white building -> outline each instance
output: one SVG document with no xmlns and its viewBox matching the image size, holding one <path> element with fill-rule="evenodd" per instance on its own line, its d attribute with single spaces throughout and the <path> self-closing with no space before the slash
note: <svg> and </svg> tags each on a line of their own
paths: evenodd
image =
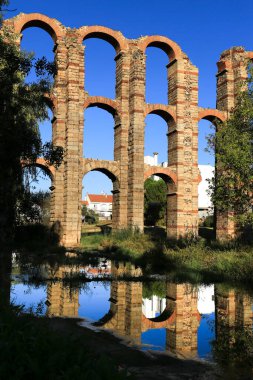
<svg viewBox="0 0 253 380">
<path fill-rule="evenodd" d="M 162 298 L 155 295 L 153 295 L 150 299 L 146 298 L 143 298 L 142 301 L 142 311 L 146 318 L 154 318 L 159 315 L 165 310 L 166 306 L 166 298 Z"/>
<path fill-rule="evenodd" d="M 86 204 L 88 209 L 92 210 L 98 214 L 100 219 L 110 220 L 112 216 L 112 203 L 113 199 L 112 195 L 102 194 L 87 194 L 86 199 Z"/>
</svg>

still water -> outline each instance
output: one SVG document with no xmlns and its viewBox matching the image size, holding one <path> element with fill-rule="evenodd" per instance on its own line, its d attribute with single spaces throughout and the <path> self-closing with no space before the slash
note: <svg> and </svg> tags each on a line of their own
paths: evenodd
<svg viewBox="0 0 253 380">
<path fill-rule="evenodd" d="M 96 265 L 55 265 L 43 264 L 35 273 L 31 266 L 20 267 L 14 259 L 11 277 L 11 300 L 14 304 L 23 305 L 26 310 L 31 310 L 40 315 L 68 318 L 80 318 L 84 321 L 78 322 L 96 329 L 104 329 L 120 337 L 125 344 L 138 346 L 141 350 L 154 350 L 169 353 L 176 357 L 208 360 L 213 361 L 218 358 L 214 354 L 214 346 L 218 347 L 218 353 L 225 354 L 234 343 L 235 339 L 231 334 L 237 327 L 244 331 L 252 331 L 253 299 L 251 294 L 242 290 L 232 288 L 225 284 L 196 284 L 171 282 L 168 276 L 153 276 L 143 281 L 143 274 L 141 269 L 128 263 L 106 261 L 102 260 Z"/>
</svg>

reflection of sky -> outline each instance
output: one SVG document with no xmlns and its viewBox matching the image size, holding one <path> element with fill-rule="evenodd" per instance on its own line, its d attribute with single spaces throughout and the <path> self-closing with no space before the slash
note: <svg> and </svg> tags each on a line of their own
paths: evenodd
<svg viewBox="0 0 253 380">
<path fill-rule="evenodd" d="M 110 296 L 110 282 L 91 282 L 86 284 L 84 289 L 82 289 L 79 295 L 79 316 L 96 321 L 102 318 L 108 312 L 110 308 L 110 304 L 109 300 Z"/>
<path fill-rule="evenodd" d="M 31 306 L 35 312 L 38 305 L 38 304 L 42 302 L 43 304 L 43 313 L 45 312 L 46 308 L 45 304 L 44 303 L 46 300 L 47 295 L 46 288 L 45 286 L 35 287 L 30 285 L 20 284 L 14 284 L 11 288 L 11 302 L 12 302 L 17 305 L 22 305 L 27 309 L 31 308 Z"/>
<path fill-rule="evenodd" d="M 197 334 L 198 334 L 198 353 L 199 357 L 204 358 L 205 358 L 211 354 L 211 346 L 210 342 L 215 339 L 215 314 L 214 312 L 210 314 L 203 314 L 200 323 Z"/>
<path fill-rule="evenodd" d="M 166 330 L 165 328 L 161 328 L 159 329 L 151 329 L 146 331 L 141 334 L 141 343 L 144 345 L 148 345 L 141 348 L 144 350 L 156 350 L 163 351 L 165 350 L 166 340 Z M 148 346 L 152 344 L 152 347 Z"/>
</svg>

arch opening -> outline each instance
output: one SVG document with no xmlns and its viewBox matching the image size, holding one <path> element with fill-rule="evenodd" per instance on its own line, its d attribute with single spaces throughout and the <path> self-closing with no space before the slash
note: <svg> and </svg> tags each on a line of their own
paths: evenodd
<svg viewBox="0 0 253 380">
<path fill-rule="evenodd" d="M 90 107 L 85 110 L 84 116 L 85 120 L 84 132 L 83 141 L 83 157 L 104 160 L 114 160 L 114 119 L 112 115 L 106 110 L 96 107 Z"/>
<path fill-rule="evenodd" d="M 101 39 L 99 34 L 92 34 L 89 38 L 84 40 L 85 46 L 85 91 L 91 96 L 97 95 L 102 96 L 113 99 L 115 98 L 116 64 L 114 59 L 115 55 L 115 50 L 113 46 L 109 40 Z"/>
<path fill-rule="evenodd" d="M 175 183 L 169 174 L 167 168 L 159 170 L 159 169 L 155 167 L 153 171 L 152 168 L 146 171 L 144 179 L 144 223 L 146 232 L 158 236 L 158 234 L 162 237 L 166 237 L 170 229 L 171 221 L 172 217 L 171 210 L 173 203 L 170 198 L 170 194 L 175 194 L 176 189 L 176 185 Z"/>
<path fill-rule="evenodd" d="M 151 111 L 147 116 L 145 120 L 145 124 L 144 151 L 144 162 L 149 165 L 154 166 L 168 167 L 168 126 L 169 118 L 167 119 L 168 115 L 164 115 L 162 111 L 156 110 L 158 111 Z"/>
<path fill-rule="evenodd" d="M 27 224 L 42 224 L 49 227 L 50 221 L 50 212 L 51 192 L 54 178 L 52 173 L 49 168 L 42 163 L 38 163 L 32 164 L 24 164 L 22 168 L 23 183 L 24 191 L 24 195 L 17 208 L 17 212 L 20 225 Z"/>
<path fill-rule="evenodd" d="M 82 203 L 81 207 L 82 211 L 82 233 L 85 233 L 88 225 L 92 224 L 97 226 L 97 232 L 103 232 L 103 226 L 107 226 L 108 231 L 111 229 L 115 212 L 114 196 L 114 191 L 117 191 L 119 187 L 119 183 L 117 177 L 109 169 L 101 167 L 100 169 L 99 167 L 86 172 L 84 175 L 82 183 Z"/>
<path fill-rule="evenodd" d="M 146 52 L 146 103 L 168 104 L 168 76 L 167 72 L 168 56 L 159 46 L 155 46 L 151 44 L 147 47 Z"/>
<path fill-rule="evenodd" d="M 198 165 L 199 169 L 200 181 L 198 185 L 198 213 L 200 229 L 199 230 L 200 235 L 205 234 L 204 227 L 214 227 L 214 213 L 213 206 L 211 200 L 211 196 L 209 192 L 210 181 L 214 178 L 215 162 L 215 153 L 208 141 L 212 140 L 215 134 L 216 126 L 216 118 L 212 115 L 208 115 L 199 121 L 198 136 Z"/>
</svg>

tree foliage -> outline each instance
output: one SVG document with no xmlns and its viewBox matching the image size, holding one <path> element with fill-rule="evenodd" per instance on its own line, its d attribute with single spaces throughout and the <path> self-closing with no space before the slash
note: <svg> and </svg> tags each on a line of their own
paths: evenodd
<svg viewBox="0 0 253 380">
<path fill-rule="evenodd" d="M 152 178 L 148 178 L 145 182 L 144 187 L 145 191 L 144 198 L 144 213 L 145 225 L 149 226 L 150 225 L 155 225 L 159 224 L 161 225 L 165 225 L 166 205 L 166 201 L 167 187 L 165 182 L 161 178 L 157 181 Z"/>
<path fill-rule="evenodd" d="M 22 163 L 29 163 L 30 173 L 32 176 L 34 172 L 33 167 L 39 157 L 44 157 L 48 165 L 60 166 L 64 150 L 60 147 L 55 147 L 51 142 L 42 146 L 38 123 L 48 118 L 47 103 L 45 98 L 45 94 L 49 94 L 52 87 L 52 75 L 53 65 L 48 64 L 44 58 L 36 62 L 30 54 L 19 49 L 15 42 L 15 37 L 10 30 L 2 28 L 0 36 L 0 168 L 0 243 L 3 244 L 12 238 L 16 220 L 16 216 L 17 204 L 24 196 L 26 190 L 23 184 L 23 174 Z M 34 64 L 38 77 L 38 81 L 31 83 L 27 83 L 25 79 L 31 70 Z M 7 5 L 7 1 L 1 1 L 0 6 Z"/>
<path fill-rule="evenodd" d="M 216 173 L 215 178 L 211 181 L 209 186 L 214 206 L 221 212 L 227 211 L 234 211 L 238 222 L 241 226 L 253 220 L 252 215 L 253 173 L 253 151 L 252 147 L 253 137 L 253 87 L 252 68 L 249 68 L 249 74 L 247 83 L 242 84 L 242 89 L 239 95 L 235 106 L 228 120 L 223 123 L 217 123 L 217 129 L 214 135 L 209 136 L 209 148 L 215 152 L 216 158 Z"/>
</svg>

